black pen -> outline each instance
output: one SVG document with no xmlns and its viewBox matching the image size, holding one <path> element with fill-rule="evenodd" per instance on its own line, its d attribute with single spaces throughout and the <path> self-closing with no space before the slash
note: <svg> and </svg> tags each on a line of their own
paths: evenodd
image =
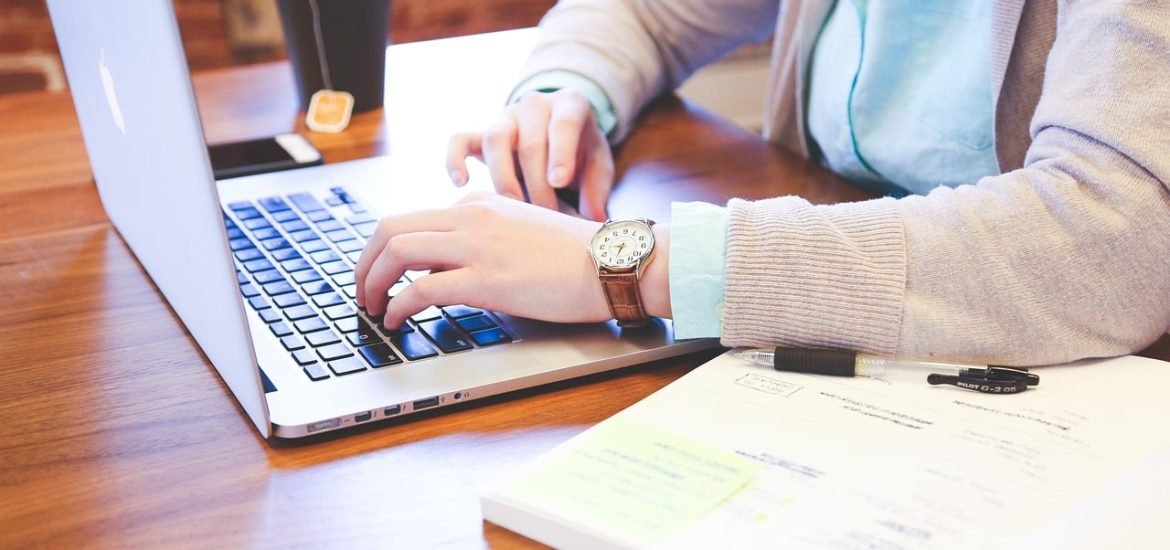
<svg viewBox="0 0 1170 550">
<path fill-rule="evenodd" d="M 770 366 L 779 371 L 784 371 L 837 376 L 849 376 L 881 377 L 891 371 L 921 372 L 927 374 L 926 381 L 932 385 L 944 384 L 990 394 L 1010 394 L 1023 392 L 1030 386 L 1038 385 L 1039 377 L 1026 369 L 1011 367 L 964 365 L 933 361 L 920 361 L 877 357 L 849 351 L 837 350 L 782 348 L 778 347 L 774 351 L 759 349 L 748 349 L 734 352 L 738 358 L 757 364 Z"/>
</svg>

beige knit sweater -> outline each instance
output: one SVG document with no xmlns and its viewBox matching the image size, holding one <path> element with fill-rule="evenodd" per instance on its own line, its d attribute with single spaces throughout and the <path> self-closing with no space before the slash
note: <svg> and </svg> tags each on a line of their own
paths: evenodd
<svg viewBox="0 0 1170 550">
<path fill-rule="evenodd" d="M 758 201 L 731 200 L 722 341 L 727 345 L 788 345 L 845 348 L 883 354 L 1032 365 L 1123 354 L 1142 349 L 1170 328 L 1170 114 L 1170 3 L 1160 0 L 998 0 L 992 34 L 992 95 L 996 109 L 996 150 L 1003 174 L 954 188 L 940 187 L 928 195 L 818 207 L 794 196 Z M 609 95 L 619 119 L 617 136 L 625 136 L 641 108 L 653 97 L 682 83 L 694 70 L 746 42 L 776 34 L 765 135 L 776 144 L 809 156 L 803 113 L 804 78 L 811 48 L 833 2 L 824 0 L 564 0 L 541 22 L 542 38 L 525 71 L 530 75 L 553 68 L 575 71 L 596 81 Z"/>
</svg>

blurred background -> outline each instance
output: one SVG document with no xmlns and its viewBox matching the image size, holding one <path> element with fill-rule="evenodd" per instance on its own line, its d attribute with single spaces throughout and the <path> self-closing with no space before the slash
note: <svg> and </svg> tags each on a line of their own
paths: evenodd
<svg viewBox="0 0 1170 550">
<path fill-rule="evenodd" d="M 174 0 L 190 69 L 199 71 L 286 59 L 284 42 L 275 0 Z M 556 0 L 391 0 L 390 39 L 392 43 L 403 43 L 535 26 Z M 41 91 L 65 91 L 67 86 L 44 0 L 0 0 L 0 94 Z M 769 42 L 747 46 L 698 73 L 679 90 L 680 95 L 696 102 L 751 130 L 759 130 L 767 78 Z"/>
<path fill-rule="evenodd" d="M 196 71 L 284 59 L 285 51 L 275 0 L 174 0 L 190 69 Z M 393 44 L 534 26 L 556 0 L 391 0 L 390 36 Z M 0 0 L 0 93 L 45 90 L 65 90 L 66 84 L 44 0 Z"/>
</svg>

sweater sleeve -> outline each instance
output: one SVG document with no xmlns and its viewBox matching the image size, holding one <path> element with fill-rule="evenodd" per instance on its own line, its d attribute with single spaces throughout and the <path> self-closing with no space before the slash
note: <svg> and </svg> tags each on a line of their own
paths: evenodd
<svg viewBox="0 0 1170 550">
<path fill-rule="evenodd" d="M 1161 2 L 1064 2 L 1045 72 L 1044 88 L 1030 127 L 1032 142 L 1022 169 L 954 188 L 939 188 L 927 195 L 817 207 L 795 197 L 730 204 L 723 339 L 725 345 L 790 345 L 847 348 L 888 355 L 938 357 L 1027 366 L 1130 353 L 1146 347 L 1170 328 L 1170 136 L 1165 125 L 1170 119 L 1170 6 Z"/>
<path fill-rule="evenodd" d="M 540 23 L 540 37 L 521 77 L 521 82 L 541 72 L 559 70 L 577 73 L 598 84 L 612 102 L 617 119 L 616 131 L 612 138 L 615 143 L 624 138 L 642 107 L 657 95 L 677 87 L 698 68 L 721 57 L 740 45 L 765 39 L 774 29 L 779 11 L 779 0 L 560 0 Z"/>
</svg>

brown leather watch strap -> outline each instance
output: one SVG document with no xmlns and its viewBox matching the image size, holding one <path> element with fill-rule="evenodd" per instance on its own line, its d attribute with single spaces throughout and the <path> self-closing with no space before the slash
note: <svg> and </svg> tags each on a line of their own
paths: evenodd
<svg viewBox="0 0 1170 550">
<path fill-rule="evenodd" d="M 636 271 L 618 272 L 610 272 L 602 270 L 598 275 L 612 315 L 617 320 L 619 327 L 630 328 L 645 326 L 648 322 L 649 318 L 643 307 L 639 287 L 639 279 Z"/>
</svg>

